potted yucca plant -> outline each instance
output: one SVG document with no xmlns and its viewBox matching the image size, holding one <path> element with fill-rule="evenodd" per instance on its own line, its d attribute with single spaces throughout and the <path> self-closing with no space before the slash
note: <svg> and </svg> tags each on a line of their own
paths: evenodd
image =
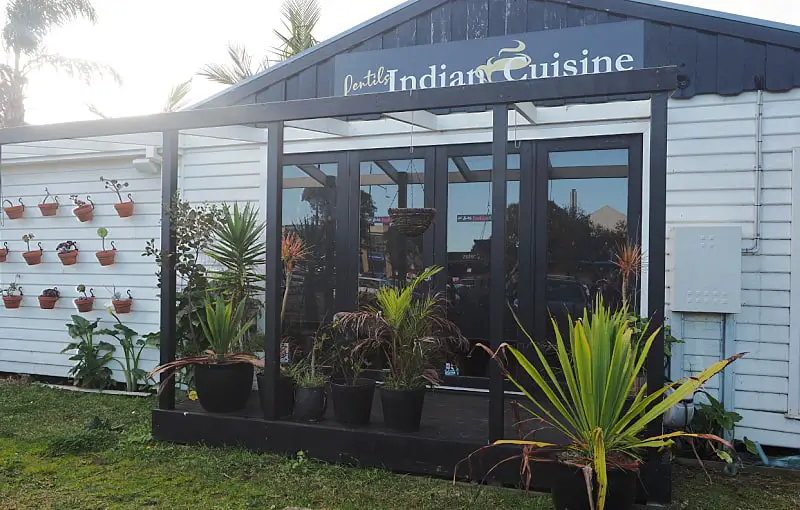
<svg viewBox="0 0 800 510">
<path fill-rule="evenodd" d="M 729 444 L 718 436 L 678 431 L 653 437 L 643 437 L 648 425 L 681 400 L 690 396 L 712 377 L 744 354 L 738 354 L 714 364 L 697 375 L 671 383 L 650 393 L 645 384 L 631 400 L 630 392 L 645 365 L 649 351 L 658 332 L 635 334 L 629 325 L 627 309 L 611 311 L 598 296 L 591 313 L 586 309 L 582 319 L 570 321 L 568 339 L 564 339 L 558 327 L 554 325 L 558 365 L 554 371 L 536 342 L 530 341 L 536 356 L 532 361 L 516 348 L 504 343 L 494 352 L 484 345 L 479 345 L 492 355 L 504 374 L 527 398 L 529 404 L 524 407 L 536 421 L 558 431 L 570 440 L 565 446 L 525 439 L 496 441 L 493 445 L 515 445 L 523 447 L 524 465 L 538 457 L 554 460 L 556 478 L 551 492 L 556 510 L 628 510 L 633 508 L 641 453 L 646 448 L 664 449 L 672 446 L 674 438 L 689 437 Z M 515 360 L 537 390 L 536 394 L 509 371 L 503 361 L 508 354 Z M 517 319 L 520 328 L 530 338 Z"/>
<path fill-rule="evenodd" d="M 447 318 L 444 295 L 422 293 L 418 289 L 422 283 L 430 279 L 444 268 L 435 266 L 425 270 L 406 284 L 380 287 L 376 293 L 376 305 L 368 305 L 359 311 L 340 313 L 340 321 L 343 326 L 352 328 L 363 337 L 360 348 L 373 347 L 383 352 L 389 367 L 384 376 L 380 390 L 384 421 L 388 428 L 403 431 L 419 431 L 426 388 L 427 384 L 437 384 L 440 380 L 440 374 L 434 366 L 451 347 L 463 348 L 468 344 L 457 326 Z"/>
<path fill-rule="evenodd" d="M 252 391 L 253 367 L 259 364 L 259 360 L 252 355 L 234 352 L 240 340 L 254 324 L 253 320 L 244 321 L 245 311 L 244 300 L 235 305 L 220 295 L 215 298 L 208 294 L 205 299 L 204 310 L 199 315 L 199 323 L 211 349 L 200 355 L 188 357 L 161 365 L 153 370 L 148 377 L 163 373 L 173 376 L 178 369 L 193 366 L 198 399 L 202 407 L 209 412 L 234 412 L 244 408 Z"/>
</svg>

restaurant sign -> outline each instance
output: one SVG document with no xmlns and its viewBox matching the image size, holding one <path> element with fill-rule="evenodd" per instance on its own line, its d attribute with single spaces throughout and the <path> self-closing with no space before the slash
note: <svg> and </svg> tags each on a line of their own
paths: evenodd
<svg viewBox="0 0 800 510">
<path fill-rule="evenodd" d="M 369 93 L 450 87 L 456 86 L 624 71 L 644 68 L 644 21 L 625 21 L 619 22 L 446 43 L 341 54 L 335 57 L 335 96 L 346 96 Z"/>
</svg>

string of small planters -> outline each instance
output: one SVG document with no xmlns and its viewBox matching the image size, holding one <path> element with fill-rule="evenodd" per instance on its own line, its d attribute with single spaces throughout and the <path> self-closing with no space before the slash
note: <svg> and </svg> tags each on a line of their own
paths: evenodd
<svg viewBox="0 0 800 510">
<path fill-rule="evenodd" d="M 130 193 L 127 194 L 127 201 L 122 198 L 122 191 L 129 186 L 129 182 L 123 182 L 113 179 L 105 179 L 101 175 L 100 179 L 104 184 L 105 188 L 116 193 L 120 202 L 113 205 L 119 217 L 126 218 L 133 215 L 134 207 L 134 202 Z M 74 194 L 69 196 L 75 206 L 72 212 L 80 222 L 92 221 L 95 205 L 88 194 L 85 201 L 78 198 L 78 194 Z M 46 195 L 38 207 L 42 216 L 56 216 L 60 206 L 58 197 L 50 193 L 46 186 L 45 191 Z M 21 198 L 17 198 L 19 205 L 15 205 L 10 199 L 3 200 L 3 210 L 10 220 L 22 219 L 26 207 Z"/>
<path fill-rule="evenodd" d="M 105 227 L 97 228 L 97 235 L 101 238 L 102 246 L 102 250 L 94 253 L 101 266 L 109 266 L 115 264 L 116 247 L 113 241 L 110 242 L 111 249 L 106 249 L 105 241 L 109 233 Z M 59 243 L 55 249 L 61 262 L 65 266 L 75 265 L 80 251 L 76 241 L 69 240 Z M 34 233 L 27 233 L 22 236 L 22 241 L 26 243 L 27 250 L 21 254 L 27 264 L 32 266 L 41 264 L 44 250 L 41 242 L 37 242 L 38 249 L 31 250 L 31 243 L 36 237 Z M 0 251 L 0 263 L 4 263 L 8 261 L 8 256 L 11 252 L 7 242 L 4 242 Z"/>
<path fill-rule="evenodd" d="M 16 309 L 20 308 L 24 297 L 23 290 L 19 283 L 20 275 L 16 274 L 14 281 L 2 290 L 2 297 L 5 308 L 10 309 Z M 90 288 L 87 296 L 87 290 L 84 284 L 80 284 L 75 288 L 79 295 L 73 302 L 80 313 L 87 313 L 92 311 L 95 300 L 94 290 Z M 112 304 L 116 314 L 126 314 L 131 312 L 133 298 L 129 289 L 126 293 L 128 297 L 124 298 L 122 293 L 114 288 L 112 292 Z M 44 310 L 52 310 L 61 296 L 57 286 L 52 288 L 44 289 L 38 298 L 40 308 Z"/>
</svg>

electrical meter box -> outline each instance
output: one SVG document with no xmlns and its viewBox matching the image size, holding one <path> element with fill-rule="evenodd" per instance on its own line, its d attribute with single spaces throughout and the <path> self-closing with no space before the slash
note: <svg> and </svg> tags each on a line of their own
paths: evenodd
<svg viewBox="0 0 800 510">
<path fill-rule="evenodd" d="M 742 242 L 742 227 L 699 226 L 685 227 L 681 226 L 673 229 L 671 246 L 674 260 L 672 294 L 672 310 L 682 312 L 737 313 L 741 311 L 742 262 L 741 246 Z"/>
</svg>

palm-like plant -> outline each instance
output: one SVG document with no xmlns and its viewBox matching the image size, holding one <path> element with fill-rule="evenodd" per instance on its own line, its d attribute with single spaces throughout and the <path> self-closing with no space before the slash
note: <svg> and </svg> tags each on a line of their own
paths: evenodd
<svg viewBox="0 0 800 510">
<path fill-rule="evenodd" d="M 3 46 L 8 56 L 7 63 L 0 64 L 0 99 L 0 126 L 9 127 L 24 124 L 25 110 L 24 106 L 25 90 L 30 75 L 45 67 L 49 67 L 90 84 L 96 76 L 109 76 L 120 83 L 120 76 L 109 66 L 86 60 L 66 57 L 55 53 L 50 53 L 44 45 L 44 40 L 51 30 L 76 20 L 84 19 L 93 23 L 97 22 L 97 13 L 89 0 L 8 0 L 5 11 L 6 19 L 2 31 Z"/>
<path fill-rule="evenodd" d="M 464 348 L 466 341 L 455 324 L 446 318 L 444 297 L 440 294 L 421 294 L 416 290 L 421 284 L 441 271 L 443 267 L 431 266 L 404 286 L 385 286 L 376 291 L 376 306 L 367 306 L 361 311 L 339 314 L 339 321 L 342 327 L 352 327 L 366 338 L 358 348 L 378 347 L 385 353 L 389 366 L 389 374 L 384 379 L 384 385 L 391 389 L 413 389 L 424 387 L 427 383 L 436 384 L 439 380 L 438 370 L 434 369 L 432 361 L 454 344 Z"/>
<path fill-rule="evenodd" d="M 183 82 L 179 83 L 171 88 L 164 106 L 162 110 L 165 113 L 175 112 L 181 110 L 187 106 L 186 98 L 191 91 L 191 78 Z"/>
<path fill-rule="evenodd" d="M 207 254 L 223 268 L 210 271 L 215 278 L 214 289 L 224 293 L 230 297 L 235 304 L 248 300 L 257 292 L 264 290 L 262 283 L 265 276 L 255 269 L 265 263 L 265 245 L 261 238 L 265 225 L 260 219 L 257 209 L 249 203 L 242 208 L 236 205 L 223 204 L 218 222 L 213 229 L 214 241 L 208 249 Z"/>
<path fill-rule="evenodd" d="M 482 345 L 498 363 L 506 377 L 526 395 L 532 406 L 521 406 L 534 418 L 561 432 L 570 442 L 567 446 L 521 439 L 496 441 L 494 445 L 522 445 L 527 458 L 535 455 L 537 449 L 562 448 L 561 461 L 582 468 L 587 479 L 587 487 L 591 487 L 593 475 L 598 483 L 596 509 L 604 510 L 608 486 L 608 468 L 638 462 L 639 452 L 646 448 L 669 448 L 676 437 L 692 437 L 728 444 L 722 439 L 713 435 L 676 432 L 650 437 L 641 437 L 647 426 L 683 399 L 690 396 L 712 377 L 744 354 L 738 354 L 714 364 L 697 375 L 674 382 L 649 394 L 645 384 L 635 395 L 631 403 L 628 399 L 638 374 L 642 371 L 657 333 L 634 335 L 625 309 L 612 312 L 598 298 L 591 316 L 585 310 L 582 320 L 570 321 L 569 349 L 558 328 L 554 325 L 558 358 L 566 389 L 562 385 L 537 344 L 530 341 L 538 359 L 534 364 L 518 350 L 505 343 L 494 352 Z M 502 360 L 505 353 L 510 353 L 544 396 L 541 400 L 508 371 Z M 525 335 L 531 338 L 517 320 Z"/>
<path fill-rule="evenodd" d="M 314 46 L 318 42 L 312 33 L 321 17 L 321 7 L 318 0 L 285 0 L 281 8 L 282 21 L 286 32 L 282 33 L 278 30 L 273 31 L 282 43 L 274 50 L 280 60 L 286 60 Z"/>
<path fill-rule="evenodd" d="M 254 66 L 254 60 L 252 56 L 245 47 L 237 44 L 229 44 L 227 50 L 229 60 L 229 64 L 217 64 L 215 63 L 207 64 L 196 74 L 211 81 L 225 85 L 233 85 L 249 78 L 266 70 L 270 63 L 266 56 Z"/>
<path fill-rule="evenodd" d="M 281 310 L 281 324 L 283 324 L 288 298 L 290 291 L 294 268 L 298 262 L 305 260 L 310 253 L 310 249 L 299 235 L 294 232 L 285 232 L 282 237 L 281 252 L 281 257 L 285 273 L 285 286 Z"/>
<path fill-rule="evenodd" d="M 245 321 L 245 303 L 241 302 L 236 305 L 219 294 L 215 299 L 210 295 L 206 295 L 203 313 L 199 313 L 200 324 L 211 348 L 201 355 L 187 357 L 160 365 L 147 374 L 147 379 L 166 372 L 170 377 L 162 382 L 161 390 L 177 370 L 194 365 L 208 365 L 222 362 L 249 363 L 255 366 L 263 366 L 263 362 L 251 355 L 234 351 L 235 347 L 254 324 L 253 319 Z"/>
</svg>

